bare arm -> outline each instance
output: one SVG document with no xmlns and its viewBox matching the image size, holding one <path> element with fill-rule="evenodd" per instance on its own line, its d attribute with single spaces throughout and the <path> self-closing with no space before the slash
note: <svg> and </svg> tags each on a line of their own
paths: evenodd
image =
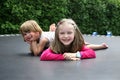
<svg viewBox="0 0 120 80">
<path fill-rule="evenodd" d="M 36 42 L 38 41 L 32 41 L 30 45 L 31 50 L 34 54 L 36 56 L 41 52 L 42 52 L 45 46 L 48 41 L 49 40 L 45 38 L 43 39 L 38 43 Z"/>
</svg>

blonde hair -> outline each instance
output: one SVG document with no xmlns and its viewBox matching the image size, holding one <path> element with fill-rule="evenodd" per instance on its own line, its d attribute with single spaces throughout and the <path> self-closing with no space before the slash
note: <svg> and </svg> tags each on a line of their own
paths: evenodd
<svg viewBox="0 0 120 80">
<path fill-rule="evenodd" d="M 75 52 L 80 51 L 85 43 L 84 44 L 84 40 L 81 32 L 77 25 L 72 19 L 67 19 L 65 18 L 60 21 L 58 23 L 56 27 L 55 36 L 55 38 L 51 44 L 50 47 L 52 50 L 54 52 L 60 54 L 58 53 L 62 53 L 62 54 L 66 52 Z M 68 49 L 66 49 L 66 47 L 60 42 L 58 32 L 59 34 L 59 28 L 61 25 L 62 27 L 64 23 L 68 24 L 68 26 L 71 25 L 74 27 L 75 31 L 75 36 L 73 41 L 70 45 Z"/>
<path fill-rule="evenodd" d="M 20 32 L 23 36 L 23 34 L 31 31 L 35 32 L 39 32 L 41 34 L 42 33 L 42 29 L 41 28 L 35 20 L 27 20 L 29 21 L 25 21 L 20 27 Z"/>
</svg>

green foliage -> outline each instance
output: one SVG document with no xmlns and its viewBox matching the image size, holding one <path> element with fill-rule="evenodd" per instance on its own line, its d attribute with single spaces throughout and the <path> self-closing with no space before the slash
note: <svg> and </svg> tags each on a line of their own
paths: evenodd
<svg viewBox="0 0 120 80">
<path fill-rule="evenodd" d="M 120 10 L 119 10 L 120 8 L 119 3 L 120 5 L 120 1 L 118 0 L 71 0 L 71 4 L 69 6 L 70 12 L 69 17 L 70 15 L 72 19 L 73 18 L 78 24 L 78 25 L 83 33 L 87 34 L 91 34 L 94 31 L 96 31 L 101 34 L 106 34 L 106 31 L 110 30 L 111 31 L 112 31 L 114 35 L 119 35 L 120 33 L 119 31 L 120 27 L 119 29 L 120 23 L 119 24 L 120 16 Z"/>
<path fill-rule="evenodd" d="M 67 3 L 67 0 L 55 0 L 57 1 L 51 0 L 19 0 L 21 1 L 17 0 L 8 0 L 4 1 L 0 7 L 0 8 L 2 12 L 0 12 L 0 23 L 1 21 L 0 25 L 4 25 L 5 24 L 6 26 L 6 21 L 10 22 L 11 24 L 15 24 L 16 26 L 16 24 L 20 26 L 23 22 L 27 20 L 32 19 L 36 20 L 42 28 L 44 30 L 48 30 L 50 24 L 51 24 L 58 21 L 59 20 L 63 17 L 67 17 L 66 16 L 68 12 L 67 5 L 66 7 Z"/>
<path fill-rule="evenodd" d="M 6 20 L 5 24 L 2 24 L 0 28 L 1 32 L 0 30 L 0 34 L 4 34 L 2 33 L 7 34 L 18 33 L 19 29 L 18 25 L 14 25 L 7 21 Z"/>
<path fill-rule="evenodd" d="M 65 18 L 71 18 L 74 20 L 75 20 L 82 32 L 82 33 L 86 34 L 90 34 L 94 31 L 96 31 L 101 34 L 106 34 L 106 31 L 112 31 L 114 35 L 120 35 L 120 13 L 120 0 L 2 0 L 0 4 L 0 31 L 1 29 L 0 34 L 6 34 L 19 33 L 19 27 L 23 22 L 27 20 L 32 19 L 36 20 L 38 22 L 42 29 L 47 31 L 49 29 L 49 25 L 53 23 L 57 23 L 60 19 Z"/>
<path fill-rule="evenodd" d="M 43 30 L 48 30 L 50 24 L 55 23 L 56 23 L 62 18 L 66 17 L 66 16 L 68 12 L 67 5 L 67 0 L 55 0 L 57 1 L 53 0 L 43 0 L 42 3 L 41 7 L 42 5 L 42 15 L 38 17 L 38 18 L 40 22 L 40 24 Z"/>
</svg>

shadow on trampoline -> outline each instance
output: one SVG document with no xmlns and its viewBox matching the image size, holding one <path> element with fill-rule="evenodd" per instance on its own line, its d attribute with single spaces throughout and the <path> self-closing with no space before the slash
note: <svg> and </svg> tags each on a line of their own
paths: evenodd
<svg viewBox="0 0 120 80">
<path fill-rule="evenodd" d="M 29 56 L 27 57 L 33 57 L 35 56 L 31 53 L 18 53 L 18 56 L 27 56 L 25 57 Z"/>
</svg>

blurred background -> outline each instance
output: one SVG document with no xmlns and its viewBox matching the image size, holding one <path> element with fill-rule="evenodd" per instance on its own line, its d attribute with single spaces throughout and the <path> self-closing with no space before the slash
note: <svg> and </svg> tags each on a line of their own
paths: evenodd
<svg viewBox="0 0 120 80">
<path fill-rule="evenodd" d="M 118 36 L 120 35 L 120 0 L 1 0 L 0 5 L 0 34 L 14 34 L 19 33 L 19 28 L 22 23 L 27 20 L 32 19 L 37 21 L 40 26 L 43 30 L 47 31 L 49 30 L 49 26 L 53 23 L 56 23 L 63 18 L 72 18 L 77 24 L 83 34 L 91 34 L 94 32 L 96 32 L 101 35 L 106 35 L 107 30 L 108 31 L 111 31 L 113 35 Z"/>
</svg>

